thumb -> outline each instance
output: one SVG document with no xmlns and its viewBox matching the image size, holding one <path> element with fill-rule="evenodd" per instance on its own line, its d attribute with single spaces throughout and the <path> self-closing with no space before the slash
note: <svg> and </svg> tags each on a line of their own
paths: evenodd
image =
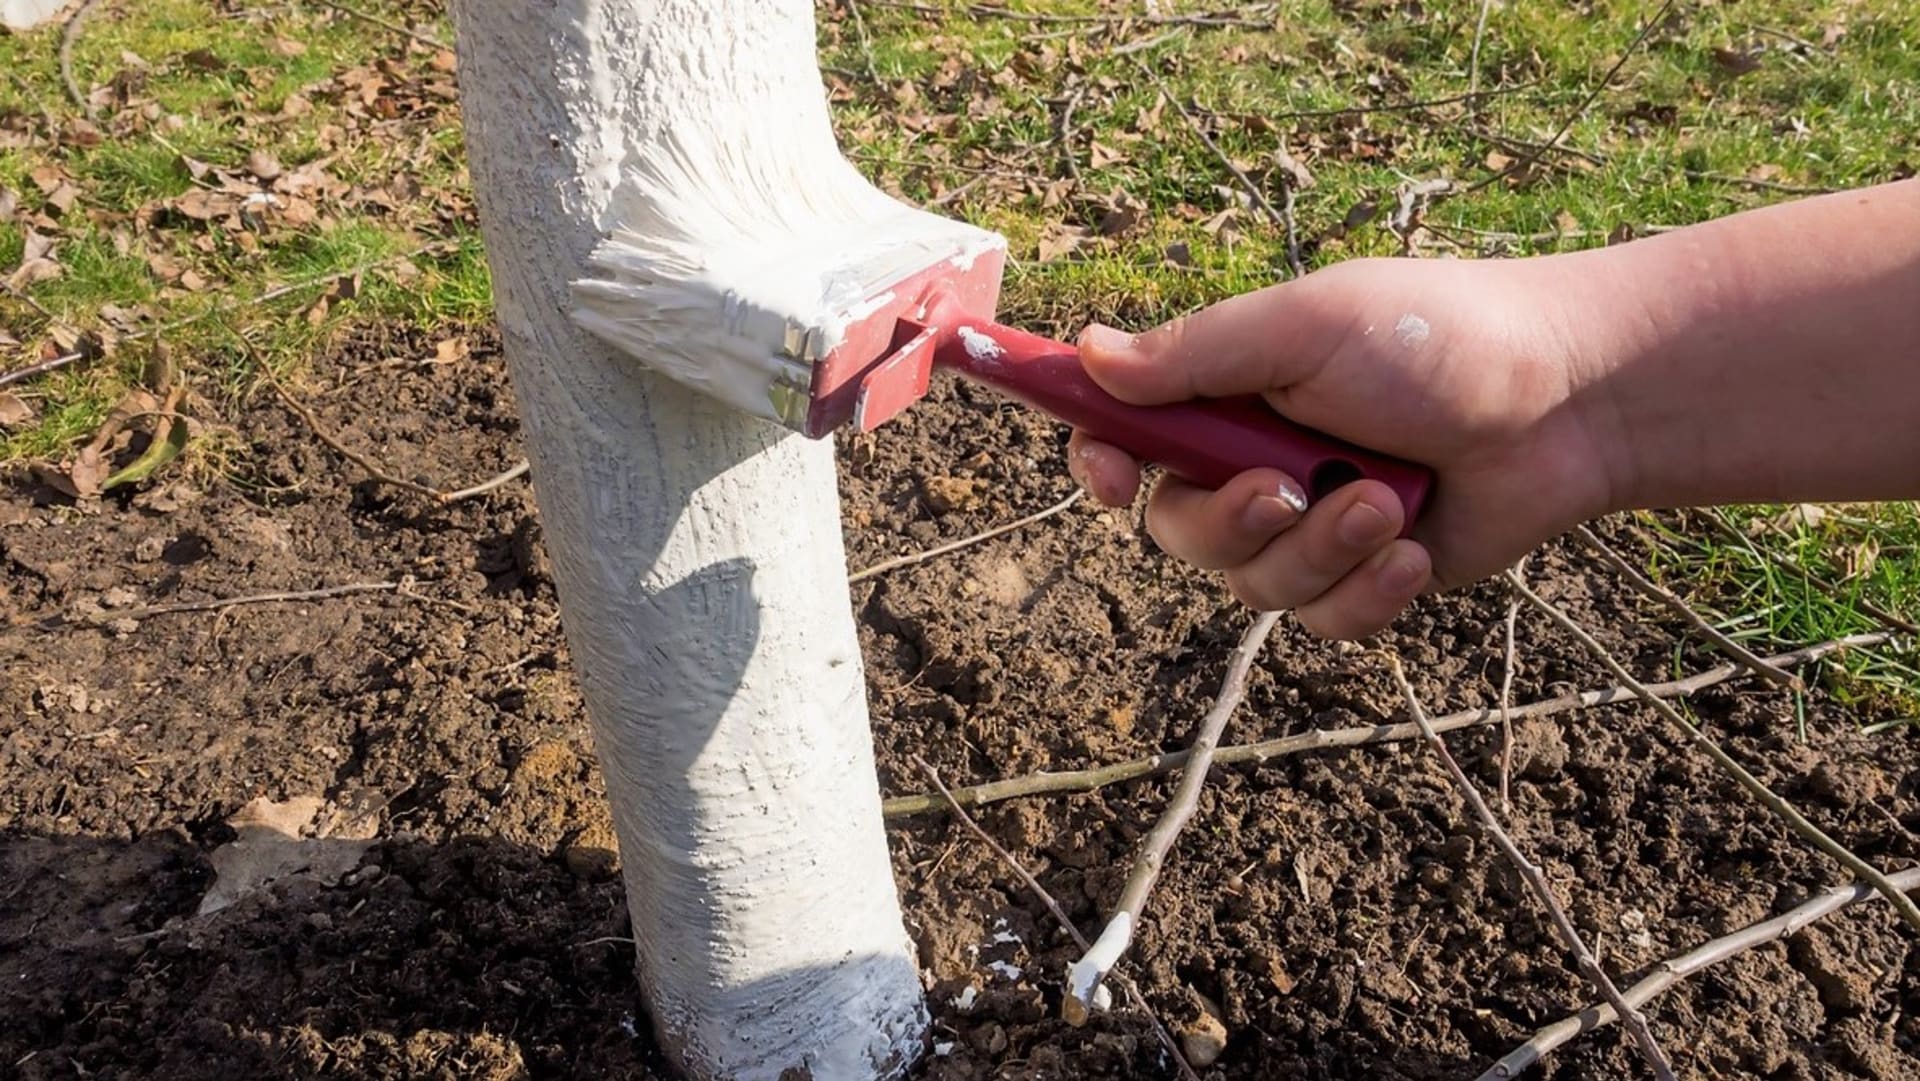
<svg viewBox="0 0 1920 1081">
<path fill-rule="evenodd" d="M 1115 397 L 1135 405 L 1151 405 L 1202 397 L 1227 397 L 1284 389 L 1315 374 L 1337 340 L 1338 326 L 1346 321 L 1316 301 L 1311 278 L 1234 297 L 1136 336 L 1097 323 L 1086 328 L 1077 339 L 1082 365 L 1093 380 Z"/>
</svg>

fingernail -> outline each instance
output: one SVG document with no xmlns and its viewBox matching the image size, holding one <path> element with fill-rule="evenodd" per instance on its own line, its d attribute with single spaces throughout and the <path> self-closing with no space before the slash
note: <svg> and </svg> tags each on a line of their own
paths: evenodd
<svg viewBox="0 0 1920 1081">
<path fill-rule="evenodd" d="M 1079 338 L 1080 347 L 1108 355 L 1124 354 L 1133 351 L 1137 340 L 1136 336 L 1117 329 L 1099 324 L 1091 324 L 1083 330 Z"/>
<path fill-rule="evenodd" d="M 1282 478 L 1277 487 L 1277 498 L 1284 502 L 1297 513 L 1304 513 L 1308 508 L 1308 498 L 1304 490 L 1289 478 Z"/>
<path fill-rule="evenodd" d="M 1368 548 L 1387 540 L 1393 531 L 1392 523 L 1380 510 L 1365 502 L 1359 502 L 1350 507 L 1343 514 L 1336 527 L 1337 536 L 1342 543 L 1353 548 Z"/>
<path fill-rule="evenodd" d="M 1409 593 L 1414 591 L 1425 584 L 1427 569 L 1424 561 L 1399 549 L 1408 546 L 1398 546 L 1383 553 L 1382 562 L 1377 572 L 1376 580 L 1383 592 L 1394 595 Z"/>
<path fill-rule="evenodd" d="M 1244 520 L 1249 531 L 1263 534 L 1277 530 L 1297 519 L 1303 510 L 1283 494 L 1277 495 L 1260 494 L 1253 497 L 1248 504 L 1244 513 Z"/>
</svg>

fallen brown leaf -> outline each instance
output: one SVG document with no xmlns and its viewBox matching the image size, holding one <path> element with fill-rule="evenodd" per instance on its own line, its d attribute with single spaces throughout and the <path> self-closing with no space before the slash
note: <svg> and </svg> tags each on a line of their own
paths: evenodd
<svg viewBox="0 0 1920 1081">
<path fill-rule="evenodd" d="M 0 391 L 0 430 L 15 428 L 32 422 L 37 415 L 33 407 L 12 392 Z"/>
<path fill-rule="evenodd" d="M 309 878 L 327 887 L 355 869 L 372 843 L 370 837 L 327 836 L 324 828 L 315 829 L 326 804 L 320 798 L 296 797 L 283 803 L 260 797 L 248 803 L 226 821 L 238 836 L 216 850 L 208 857 L 217 875 L 214 884 L 203 897 L 196 914 L 203 916 L 222 910 L 274 882 L 295 877 Z"/>
</svg>

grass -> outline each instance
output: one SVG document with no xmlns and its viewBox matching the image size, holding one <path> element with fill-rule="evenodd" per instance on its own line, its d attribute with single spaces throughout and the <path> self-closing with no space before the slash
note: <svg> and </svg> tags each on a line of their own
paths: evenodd
<svg viewBox="0 0 1920 1081">
<path fill-rule="evenodd" d="M 862 0 L 865 41 L 838 3 L 819 6 L 821 58 L 834 92 L 836 123 L 849 156 L 887 188 L 1008 234 L 1016 255 L 1003 305 L 1011 318 L 1063 333 L 1093 318 L 1139 327 L 1276 279 L 1286 265 L 1283 233 L 1254 209 L 1195 126 L 1277 201 L 1281 145 L 1313 173 L 1295 211 L 1306 266 L 1405 251 L 1379 214 L 1349 230 L 1411 181 L 1440 176 L 1471 184 L 1529 156 L 1525 145 L 1568 131 L 1535 168 L 1434 207 L 1418 255 L 1494 258 L 1596 245 L 1618 230 L 1687 224 L 1819 189 L 1867 184 L 1911 172 L 1920 152 L 1920 6 L 1863 0 L 1682 2 L 1630 51 L 1657 2 L 1501 3 L 1490 17 L 1476 72 L 1483 98 L 1465 103 L 1478 1 L 1300 0 L 1234 9 L 1215 1 L 1160 3 L 1164 15 L 1243 10 L 1254 24 L 1221 27 L 1111 18 L 1140 4 L 1014 0 L 1007 6 Z M 27 286 L 28 301 L 0 293 L 0 369 L 30 362 L 55 327 L 161 327 L 181 369 L 212 410 L 241 410 L 257 390 L 259 361 L 290 369 L 347 325 L 373 319 L 448 326 L 489 317 L 489 284 L 461 159 L 457 106 L 432 91 L 451 86 L 450 54 L 336 10 L 303 3 L 240 13 L 206 0 L 155 0 L 91 20 L 74 53 L 81 84 L 117 87 L 90 126 L 60 85 L 57 28 L 0 41 L 0 182 L 19 206 L 0 218 L 0 276 L 18 262 L 30 228 L 56 235 L 63 275 Z M 1799 644 L 1872 626 L 1858 602 L 1920 611 L 1920 515 L 1906 506 L 1855 510 L 1738 542 L 1666 521 L 1649 568 L 1732 616 L 1733 631 L 1771 645 Z M 136 343 L 122 359 L 36 380 L 22 388 L 41 414 L 37 427 L 0 434 L 0 462 L 58 457 L 86 434 L 141 370 Z M 247 162 L 263 154 L 290 172 L 318 163 L 328 180 L 303 213 L 256 223 L 185 218 L 169 209 L 207 189 L 254 185 Z M 1836 690 L 1889 716 L 1914 715 L 1920 681 L 1911 654 L 1873 653 L 1836 668 Z M 368 0 L 364 12 L 448 42 L 453 33 L 440 4 Z M 74 185 L 74 209 L 42 220 L 48 169 Z M 1782 572 L 1766 553 L 1799 560 L 1836 589 Z M 315 306 L 342 276 L 357 274 L 357 291 Z M 1195 119 L 1184 120 L 1142 65 L 1159 75 Z M 1775 508 L 1729 511 L 1736 523 L 1770 519 Z"/>
</svg>

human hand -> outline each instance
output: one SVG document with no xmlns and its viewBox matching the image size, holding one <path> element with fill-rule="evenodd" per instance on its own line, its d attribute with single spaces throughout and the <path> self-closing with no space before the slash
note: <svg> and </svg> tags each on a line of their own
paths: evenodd
<svg viewBox="0 0 1920 1081">
<path fill-rule="evenodd" d="M 1111 393 L 1136 405 L 1257 393 L 1286 418 L 1358 445 L 1427 465 L 1436 472 L 1435 496 L 1408 539 L 1399 539 L 1405 512 L 1392 490 L 1375 480 L 1348 483 L 1309 508 L 1301 481 L 1271 469 L 1252 469 L 1212 492 L 1167 475 L 1156 484 L 1147 509 L 1148 531 L 1165 551 L 1204 569 L 1223 571 L 1233 594 L 1256 609 L 1292 609 L 1307 629 L 1331 638 L 1361 638 L 1386 626 L 1422 591 L 1460 586 L 1497 572 L 1544 540 L 1613 507 L 1610 474 L 1578 392 L 1590 379 L 1586 328 L 1568 300 L 1573 282 L 1546 260 L 1474 263 L 1359 259 L 1213 306 L 1136 338 L 1103 326 L 1088 327 L 1078 342 L 1089 375 Z M 1101 503 L 1130 504 L 1141 485 L 1140 465 L 1124 452 L 1075 432 L 1069 447 L 1069 471 Z"/>
</svg>

